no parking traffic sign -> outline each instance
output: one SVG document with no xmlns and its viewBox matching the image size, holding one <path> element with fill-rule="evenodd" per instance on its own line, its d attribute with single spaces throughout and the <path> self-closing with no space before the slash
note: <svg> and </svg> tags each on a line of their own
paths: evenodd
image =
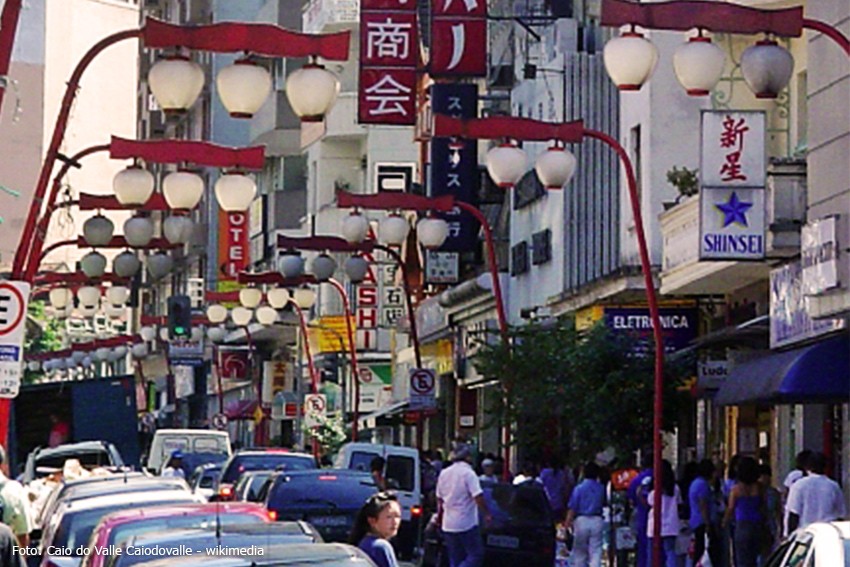
<svg viewBox="0 0 850 567">
<path fill-rule="evenodd" d="M 436 383 L 436 376 L 433 369 L 420 369 L 414 368 L 410 370 L 410 388 L 409 411 L 427 410 L 436 407 L 435 391 Z"/>
<path fill-rule="evenodd" d="M 304 418 L 305 426 L 309 428 L 317 427 L 321 424 L 322 418 L 326 417 L 327 407 L 327 402 L 325 394 L 309 394 L 304 396 Z"/>
<path fill-rule="evenodd" d="M 0 398 L 13 398 L 18 395 L 21 379 L 23 364 L 23 344 L 25 336 L 26 314 L 30 290 L 30 286 L 27 282 L 3 281 L 0 285 Z"/>
</svg>

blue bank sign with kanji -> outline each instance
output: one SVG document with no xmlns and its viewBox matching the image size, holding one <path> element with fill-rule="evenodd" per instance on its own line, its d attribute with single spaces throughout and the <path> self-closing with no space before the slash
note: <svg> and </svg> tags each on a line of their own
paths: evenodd
<svg viewBox="0 0 850 567">
<path fill-rule="evenodd" d="M 434 197 L 451 194 L 458 200 L 477 205 L 477 193 L 479 184 L 477 142 L 473 140 L 450 138 L 434 138 L 431 142 L 430 195 Z M 478 101 L 477 86 L 473 84 L 434 84 L 431 89 L 432 112 L 462 118 L 476 118 Z M 444 245 L 439 250 L 448 252 L 461 252 L 473 250 L 477 244 L 479 227 L 476 220 L 468 213 L 457 210 L 441 215 L 449 224 L 449 234 Z"/>
</svg>

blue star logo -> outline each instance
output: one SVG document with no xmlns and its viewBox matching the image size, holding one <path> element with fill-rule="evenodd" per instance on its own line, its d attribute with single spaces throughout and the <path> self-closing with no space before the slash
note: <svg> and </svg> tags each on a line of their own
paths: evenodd
<svg viewBox="0 0 850 567">
<path fill-rule="evenodd" d="M 716 208 L 724 214 L 724 222 L 723 229 L 731 224 L 737 223 L 743 226 L 748 226 L 747 218 L 745 213 L 753 206 L 753 203 L 739 200 L 736 192 L 732 192 L 727 202 L 715 205 Z"/>
</svg>

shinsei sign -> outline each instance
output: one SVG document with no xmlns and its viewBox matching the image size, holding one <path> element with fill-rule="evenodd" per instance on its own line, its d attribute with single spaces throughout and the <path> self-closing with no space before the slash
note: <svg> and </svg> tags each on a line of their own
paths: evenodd
<svg viewBox="0 0 850 567">
<path fill-rule="evenodd" d="M 703 111 L 701 135 L 700 245 L 699 254 L 700 260 L 759 260 L 765 256 L 765 113 L 757 111 L 736 112 L 722 111 Z"/>
</svg>

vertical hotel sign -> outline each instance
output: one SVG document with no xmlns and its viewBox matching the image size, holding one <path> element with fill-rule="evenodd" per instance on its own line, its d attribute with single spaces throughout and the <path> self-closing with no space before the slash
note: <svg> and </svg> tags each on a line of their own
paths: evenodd
<svg viewBox="0 0 850 567">
<path fill-rule="evenodd" d="M 239 272 L 244 271 L 250 262 L 249 217 L 247 212 L 225 212 L 219 208 L 219 231 L 218 240 L 219 280 L 235 280 Z"/>
<path fill-rule="evenodd" d="M 765 113 L 757 111 L 703 111 L 701 115 L 700 220 L 699 259 L 704 260 L 761 260 L 765 254 Z"/>
<path fill-rule="evenodd" d="M 487 70 L 487 18 L 486 0 L 439 0 L 432 3 L 431 41 L 431 56 L 429 66 L 429 74 L 433 76 L 486 76 Z"/>
<path fill-rule="evenodd" d="M 414 125 L 416 120 L 416 72 L 419 50 L 417 31 L 417 0 L 361 0 L 360 23 L 360 57 L 358 107 L 358 116 L 360 124 Z"/>
</svg>

